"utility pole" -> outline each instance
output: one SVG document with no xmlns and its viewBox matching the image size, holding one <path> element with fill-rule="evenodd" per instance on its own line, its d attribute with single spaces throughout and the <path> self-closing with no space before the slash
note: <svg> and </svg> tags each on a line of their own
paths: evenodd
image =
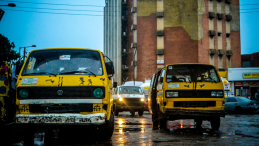
<svg viewBox="0 0 259 146">
<path fill-rule="evenodd" d="M 137 62 L 135 62 L 136 48 L 134 48 L 134 52 L 133 61 L 133 75 L 134 87 L 135 85 L 135 63 Z"/>
</svg>

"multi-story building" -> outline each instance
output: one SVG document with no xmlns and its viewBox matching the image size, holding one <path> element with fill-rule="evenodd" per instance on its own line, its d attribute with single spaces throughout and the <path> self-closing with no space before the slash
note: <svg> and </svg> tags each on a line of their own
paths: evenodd
<svg viewBox="0 0 259 146">
<path fill-rule="evenodd" d="M 125 81 L 134 80 L 143 81 L 147 78 L 151 78 L 154 73 L 168 64 L 181 63 L 201 63 L 212 64 L 216 66 L 218 70 L 226 70 L 229 68 L 241 67 L 240 23 L 239 0 L 106 0 L 106 5 L 104 9 L 105 20 L 104 25 L 104 52 L 115 62 L 116 70 L 115 80 L 120 84 Z"/>
<path fill-rule="evenodd" d="M 254 52 L 256 53 L 249 54 L 245 54 L 241 55 L 242 65 L 242 67 L 259 67 L 259 52 Z"/>
</svg>

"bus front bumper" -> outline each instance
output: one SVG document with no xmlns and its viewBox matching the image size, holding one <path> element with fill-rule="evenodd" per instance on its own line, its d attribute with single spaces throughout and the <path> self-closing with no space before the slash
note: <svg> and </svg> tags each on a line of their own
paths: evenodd
<svg viewBox="0 0 259 146">
<path fill-rule="evenodd" d="M 224 110 L 192 110 L 176 109 L 166 109 L 166 115 L 171 116 L 178 116 L 195 117 L 202 117 L 200 116 L 205 117 L 225 117 L 226 114 Z"/>
<path fill-rule="evenodd" d="M 46 124 L 53 125 L 66 125 L 64 124 L 71 125 L 101 125 L 105 123 L 105 113 L 98 113 L 96 114 L 90 114 L 86 115 L 80 114 L 36 114 L 18 114 L 17 113 L 15 122 L 18 124 L 37 124 L 48 125 Z"/>
</svg>

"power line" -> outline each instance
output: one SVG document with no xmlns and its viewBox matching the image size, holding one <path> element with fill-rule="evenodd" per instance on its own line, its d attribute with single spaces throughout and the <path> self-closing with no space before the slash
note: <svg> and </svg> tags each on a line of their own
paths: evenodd
<svg viewBox="0 0 259 146">
<path fill-rule="evenodd" d="M 105 7 L 106 6 L 97 5 L 80 5 L 66 4 L 51 3 L 44 3 L 30 2 L 15 1 L 9 0 L 0 0 L 1 1 L 11 2 L 20 3 L 35 4 L 50 5 L 56 5 L 71 6 L 82 6 L 80 7 L 84 6 L 97 7 Z M 112 6 L 106 5 L 108 7 L 123 7 L 123 3 L 121 6 L 117 6 L 111 5 Z M 245 4 L 241 5 L 238 6 L 256 5 L 259 5 L 259 4 Z M 207 7 L 215 7 L 213 6 L 204 6 Z"/>
<path fill-rule="evenodd" d="M 82 11 L 97 12 L 117 12 L 115 13 L 120 12 L 130 12 L 128 11 L 119 11 L 121 10 L 117 11 L 105 11 L 101 10 L 103 11 L 95 10 L 83 10 L 69 9 L 58 9 L 48 8 L 44 8 L 30 7 L 17 7 L 15 8 L 30 9 L 41 9 L 50 10 L 54 10 L 69 11 Z M 241 10 L 258 10 L 259 8 L 253 8 L 251 9 L 238 9 Z M 191 11 L 184 11 L 187 12 L 193 12 Z M 229 10 L 228 11 L 232 11 L 230 10 Z M 226 11 L 228 10 L 224 10 Z"/>
<path fill-rule="evenodd" d="M 91 5 L 79 5 L 67 4 L 63 4 L 49 3 L 44 3 L 30 2 L 15 1 L 4 0 L 0 0 L 2 1 L 11 2 L 20 3 L 35 4 L 51 5 L 56 5 L 71 6 L 83 6 L 98 7 L 103 7 L 105 6 Z"/>
<path fill-rule="evenodd" d="M 114 15 L 112 14 L 113 15 L 107 14 L 103 15 L 91 14 L 81 14 L 65 13 L 49 12 L 36 11 L 24 10 L 19 10 L 13 9 L 1 8 L 4 10 L 14 11 L 29 12 L 39 13 L 52 14 L 57 14 L 70 15 L 74 15 L 89 16 L 116 16 L 118 15 Z M 201 16 L 205 14 L 190 15 L 186 14 L 180 14 L 178 15 L 172 15 L 172 17 L 181 16 L 185 16 L 183 15 L 188 16 L 194 16 L 201 15 Z M 231 13 L 229 14 L 234 14 L 249 13 L 255 13 L 259 12 L 259 11 L 249 11 L 245 12 Z M 135 17 L 139 17 L 137 16 L 132 16 Z M 128 17 L 127 15 L 126 17 Z"/>
</svg>

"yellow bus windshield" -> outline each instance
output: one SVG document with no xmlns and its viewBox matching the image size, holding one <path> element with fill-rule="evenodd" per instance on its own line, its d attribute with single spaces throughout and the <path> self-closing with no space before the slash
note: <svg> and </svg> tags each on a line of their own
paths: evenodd
<svg viewBox="0 0 259 146">
<path fill-rule="evenodd" d="M 184 65 L 171 65 L 167 67 L 166 80 L 166 82 L 213 82 L 217 83 L 221 81 L 220 80 L 218 76 L 214 67 L 213 66 L 205 65 L 191 65 L 188 64 Z"/>
<path fill-rule="evenodd" d="M 35 51 L 31 53 L 22 72 L 23 77 L 24 76 L 39 75 L 50 75 L 48 74 L 57 75 L 65 74 L 70 75 L 78 74 L 89 75 L 103 75 L 103 69 L 100 54 L 98 51 L 89 50 L 69 49 L 54 49 L 52 50 L 45 50 Z"/>
</svg>

